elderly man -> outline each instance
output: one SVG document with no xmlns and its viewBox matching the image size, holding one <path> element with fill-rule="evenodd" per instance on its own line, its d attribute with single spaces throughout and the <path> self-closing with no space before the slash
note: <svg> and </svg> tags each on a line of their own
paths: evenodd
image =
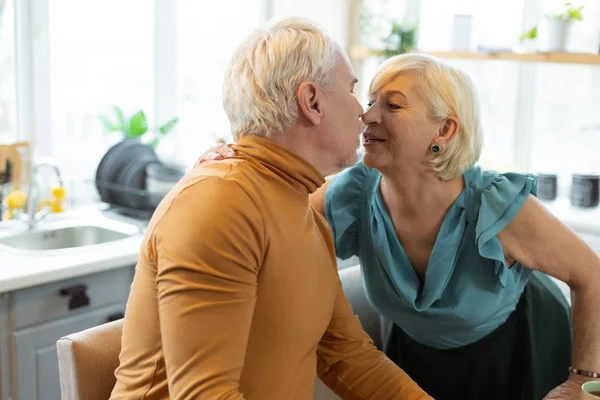
<svg viewBox="0 0 600 400">
<path fill-rule="evenodd" d="M 351 310 L 338 277 L 332 237 L 325 219 L 311 208 L 307 197 L 325 182 L 324 176 L 355 162 L 362 110 L 353 93 L 356 80 L 347 57 L 337 44 L 310 22 L 289 18 L 251 36 L 238 50 L 225 77 L 224 104 L 236 141 L 236 157 L 200 165 L 183 178 L 159 206 L 148 227 L 132 287 L 124 324 L 122 349 L 112 399 L 214 399 L 303 400 L 312 398 L 316 375 L 344 399 L 430 399 L 409 377 L 375 348 Z"/>
</svg>

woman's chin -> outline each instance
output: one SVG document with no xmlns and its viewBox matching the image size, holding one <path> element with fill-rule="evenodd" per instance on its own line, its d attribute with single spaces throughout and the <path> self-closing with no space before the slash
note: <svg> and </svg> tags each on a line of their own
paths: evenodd
<svg viewBox="0 0 600 400">
<path fill-rule="evenodd" d="M 380 154 L 373 152 L 369 152 L 368 150 L 363 153 L 362 162 L 366 167 L 373 168 L 377 168 L 380 166 L 381 162 L 381 154 Z"/>
</svg>

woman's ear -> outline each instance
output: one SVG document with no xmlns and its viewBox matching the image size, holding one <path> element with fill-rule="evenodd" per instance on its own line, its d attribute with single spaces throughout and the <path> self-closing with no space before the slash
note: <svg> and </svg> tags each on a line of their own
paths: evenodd
<svg viewBox="0 0 600 400">
<path fill-rule="evenodd" d="M 443 120 L 436 139 L 435 138 L 435 142 L 444 148 L 448 145 L 451 140 L 455 137 L 458 132 L 460 128 L 460 124 L 457 118 L 453 116 L 450 116 Z"/>
<path fill-rule="evenodd" d="M 305 81 L 300 84 L 298 90 L 297 95 L 300 111 L 305 118 L 313 125 L 319 125 L 323 120 L 322 97 L 322 92 L 318 86 L 314 83 L 309 81 Z"/>
</svg>

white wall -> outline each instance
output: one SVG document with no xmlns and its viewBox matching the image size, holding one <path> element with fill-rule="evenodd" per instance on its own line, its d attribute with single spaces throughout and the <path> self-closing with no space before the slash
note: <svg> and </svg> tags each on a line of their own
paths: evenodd
<svg viewBox="0 0 600 400">
<path fill-rule="evenodd" d="M 348 16 L 350 12 L 350 5 L 353 0 L 306 0 L 302 1 L 294 0 L 272 0 L 271 7 L 273 18 L 280 18 L 288 16 L 298 16 L 307 18 L 321 25 L 333 39 L 345 48 L 348 42 L 349 29 L 350 29 Z"/>
</svg>

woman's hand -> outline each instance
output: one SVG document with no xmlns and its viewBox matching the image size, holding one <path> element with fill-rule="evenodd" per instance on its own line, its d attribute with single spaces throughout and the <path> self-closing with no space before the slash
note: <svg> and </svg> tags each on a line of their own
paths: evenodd
<svg viewBox="0 0 600 400">
<path fill-rule="evenodd" d="M 580 398 L 581 387 L 587 380 L 582 377 L 582 378 L 571 376 L 568 380 L 548 393 L 543 400 L 579 400 Z"/>
<path fill-rule="evenodd" d="M 194 166 L 195 167 L 199 165 L 203 162 L 214 160 L 222 160 L 222 159 L 234 156 L 235 154 L 234 150 L 230 148 L 233 144 L 220 144 L 210 149 L 206 152 L 199 158 Z"/>
</svg>

